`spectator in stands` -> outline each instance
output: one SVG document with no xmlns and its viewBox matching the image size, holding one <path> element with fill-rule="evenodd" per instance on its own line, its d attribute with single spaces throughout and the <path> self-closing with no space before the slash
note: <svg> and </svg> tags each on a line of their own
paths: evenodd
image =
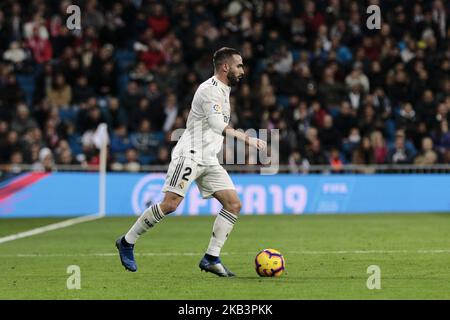
<svg viewBox="0 0 450 320">
<path fill-rule="evenodd" d="M 158 149 L 156 160 L 152 162 L 152 164 L 157 165 L 164 165 L 170 162 L 170 152 L 168 148 L 164 146 L 163 146 Z"/>
<path fill-rule="evenodd" d="M 47 31 L 43 31 L 43 23 L 41 22 L 40 26 L 36 25 L 32 28 L 32 33 L 27 40 L 27 44 L 31 51 L 33 55 L 34 61 L 38 64 L 42 64 L 48 62 L 52 57 L 53 52 L 51 44 L 48 39 L 48 35 Z"/>
<path fill-rule="evenodd" d="M 319 86 L 319 91 L 321 95 L 326 108 L 334 114 L 338 113 L 339 106 L 345 95 L 346 90 L 344 84 L 343 84 L 335 79 L 337 70 L 337 68 L 328 67 L 324 70 L 323 79 L 322 83 Z"/>
<path fill-rule="evenodd" d="M 3 163 L 6 163 L 10 158 L 13 152 L 17 151 L 15 150 L 20 150 L 19 138 L 19 134 L 15 131 L 12 130 L 7 133 L 6 137 L 3 138 L 1 143 L 0 144 L 0 152 L 1 150 L 0 156 L 2 160 Z"/>
<path fill-rule="evenodd" d="M 414 163 L 418 165 L 432 165 L 438 162 L 438 154 L 434 149 L 433 142 L 431 138 L 427 137 L 423 139 L 422 144 L 422 148 L 418 155 L 414 158 Z"/>
<path fill-rule="evenodd" d="M 130 140 L 133 147 L 142 155 L 142 159 L 147 163 L 156 156 L 157 149 L 163 137 L 163 135 L 153 131 L 149 120 L 143 119 L 140 123 L 138 132 L 130 135 Z"/>
<path fill-rule="evenodd" d="M 291 154 L 289 158 L 288 165 L 289 163 L 289 171 L 292 173 L 297 173 L 301 172 L 303 173 L 307 173 L 310 165 L 308 159 L 304 158 L 300 152 L 299 150 L 294 150 Z"/>
<path fill-rule="evenodd" d="M 55 70 L 53 64 L 50 62 L 44 63 L 41 69 L 36 76 L 35 81 L 35 90 L 33 98 L 33 103 L 39 103 L 46 97 L 48 90 L 50 90 L 53 83 L 54 74 Z"/>
<path fill-rule="evenodd" d="M 131 148 L 126 151 L 126 163 L 125 161 L 124 167 L 125 171 L 134 172 L 138 172 L 140 169 L 140 164 L 138 158 L 138 154 L 136 150 L 137 149 Z"/>
<path fill-rule="evenodd" d="M 114 97 L 110 97 L 108 101 L 108 108 L 105 112 L 105 117 L 111 129 L 114 129 L 119 127 L 120 126 L 127 125 L 128 123 L 128 116 L 126 111 L 122 106 L 121 108 L 120 103 L 118 99 Z"/>
<path fill-rule="evenodd" d="M 48 148 L 42 148 L 39 152 L 39 156 L 38 161 L 33 164 L 33 169 L 34 171 L 38 171 L 49 172 L 54 170 L 54 160 L 53 155 L 50 149 Z"/>
<path fill-rule="evenodd" d="M 326 165 L 330 163 L 326 154 L 323 150 L 321 146 L 321 143 L 319 139 L 314 139 L 311 143 L 311 144 L 307 150 L 307 158 L 311 165 Z"/>
<path fill-rule="evenodd" d="M 398 128 L 402 128 L 405 130 L 407 137 L 411 137 L 416 129 L 418 120 L 416 113 L 413 108 L 412 104 L 408 102 L 403 104 L 400 110 L 396 120 L 396 125 Z"/>
<path fill-rule="evenodd" d="M 337 148 L 333 148 L 330 150 L 329 157 L 329 162 L 332 168 L 332 171 L 335 172 L 341 172 L 343 169 L 344 162 L 341 157 L 339 150 Z"/>
<path fill-rule="evenodd" d="M 161 4 L 157 3 L 155 3 L 152 12 L 148 20 L 149 27 L 152 29 L 156 38 L 161 38 L 166 34 L 169 29 L 170 25 L 170 20 L 168 16 L 166 14 L 164 8 Z"/>
<path fill-rule="evenodd" d="M 118 91 L 117 90 L 117 79 L 116 70 L 115 66 L 113 62 L 106 62 L 101 68 L 98 74 L 97 73 L 94 77 L 93 83 L 96 89 L 97 94 L 104 97 L 113 95 L 116 96 Z"/>
<path fill-rule="evenodd" d="M 4 82 L 0 83 L 0 115 L 2 119 L 11 120 L 14 113 L 14 107 L 20 102 L 25 101 L 25 94 L 19 85 L 18 85 L 16 76 L 12 73 L 7 73 Z"/>
<path fill-rule="evenodd" d="M 387 146 L 385 140 L 381 131 L 377 130 L 372 133 L 370 138 L 372 147 L 373 147 L 374 157 L 373 161 L 377 164 L 383 164 L 385 161 L 388 151 Z"/>
<path fill-rule="evenodd" d="M 358 165 L 375 163 L 375 156 L 371 141 L 368 136 L 364 136 L 361 141 L 358 147 L 353 151 L 352 158 L 352 164 Z"/>
<path fill-rule="evenodd" d="M 166 57 L 159 43 L 155 40 L 149 40 L 147 44 L 137 48 L 140 49 L 139 58 L 145 65 L 147 69 L 151 71 L 155 70 L 157 66 L 161 65 L 165 61 Z"/>
<path fill-rule="evenodd" d="M 57 163 L 59 164 L 66 165 L 79 165 L 80 163 L 74 158 L 70 149 L 60 152 L 62 153 L 59 155 Z"/>
<path fill-rule="evenodd" d="M 10 167 L 9 171 L 12 173 L 16 174 L 22 172 L 21 166 L 24 164 L 24 160 L 22 152 L 21 152 L 17 150 L 12 153 L 10 159 L 9 158 Z"/>
<path fill-rule="evenodd" d="M 411 149 L 407 148 L 405 140 L 406 138 L 404 132 L 398 131 L 395 137 L 395 143 L 393 147 L 389 151 L 387 157 L 387 162 L 393 164 L 407 164 L 412 162 L 414 155 Z"/>
<path fill-rule="evenodd" d="M 59 108 L 68 108 L 72 99 L 72 91 L 71 87 L 67 84 L 64 76 L 62 73 L 58 73 L 52 80 L 52 85 L 47 91 L 47 98 L 51 105 L 55 106 Z"/>
<path fill-rule="evenodd" d="M 138 84 L 134 81 L 130 81 L 127 85 L 126 91 L 124 93 L 120 99 L 120 106 L 122 106 L 127 112 L 132 113 L 134 109 L 138 107 L 138 104 L 141 98 L 142 98 L 142 94 L 140 93 Z M 133 127 L 136 128 L 136 126 Z"/>
<path fill-rule="evenodd" d="M 416 112 L 417 110 L 418 115 L 422 120 L 426 122 L 428 127 L 431 128 L 433 124 L 433 120 L 436 110 L 437 107 L 434 94 L 432 90 L 428 89 L 424 92 L 422 99 L 418 102 Z"/>
<path fill-rule="evenodd" d="M 32 118 L 31 119 L 30 113 L 26 104 L 24 103 L 19 103 L 16 108 L 16 114 L 11 123 L 11 130 L 15 131 L 20 135 L 24 134 L 27 130 L 33 128 L 37 127 L 37 125 L 36 121 Z"/>
<path fill-rule="evenodd" d="M 362 87 L 360 83 L 353 83 L 350 88 L 350 91 L 347 96 L 347 100 L 350 104 L 353 110 L 359 113 L 364 100 L 364 96 L 362 92 Z"/>
<path fill-rule="evenodd" d="M 114 130 L 111 136 L 110 141 L 110 150 L 113 155 L 113 156 L 119 154 L 123 154 L 129 149 L 132 147 L 127 130 L 127 127 L 123 124 L 114 129 Z"/>
<path fill-rule="evenodd" d="M 135 81 L 141 85 L 145 85 L 149 83 L 154 80 L 154 76 L 147 68 L 144 62 L 138 62 L 134 69 L 130 72 L 129 76 L 132 81 Z"/>
<path fill-rule="evenodd" d="M 165 110 L 164 108 L 165 116 L 165 120 L 162 128 L 164 132 L 167 132 L 171 130 L 175 122 L 178 112 L 178 107 L 176 98 L 176 94 L 171 93 L 166 97 Z"/>
<path fill-rule="evenodd" d="M 71 100 L 72 105 L 78 105 L 83 102 L 87 101 L 90 97 L 94 96 L 95 94 L 93 87 L 89 85 L 87 76 L 83 74 L 81 74 L 76 78 L 76 82 L 72 89 L 72 102 Z"/>
<path fill-rule="evenodd" d="M 436 113 L 432 122 L 432 129 L 436 131 L 440 129 L 441 125 L 442 122 L 445 121 L 449 122 L 450 120 L 450 114 L 449 109 L 445 103 L 444 102 L 440 102 L 437 107 Z"/>
<path fill-rule="evenodd" d="M 442 154 L 443 156 L 446 152 L 446 151 L 450 150 L 450 134 L 448 121 L 445 120 L 441 122 L 440 126 L 440 130 L 434 131 L 432 135 L 435 144 Z"/>
<path fill-rule="evenodd" d="M 83 12 L 82 26 L 86 28 L 88 27 L 92 27 L 96 29 L 98 29 L 102 28 L 105 24 L 105 19 L 104 15 L 97 7 L 97 1 L 95 0 L 87 0 Z"/>
<path fill-rule="evenodd" d="M 357 87 L 362 89 L 362 92 L 367 93 L 370 91 L 370 85 L 368 77 L 363 73 L 363 66 L 361 62 L 356 62 L 351 73 L 345 78 L 345 83 L 349 89 L 357 86 Z"/>
<path fill-rule="evenodd" d="M 323 123 L 323 128 L 319 129 L 319 138 L 325 150 L 329 150 L 335 148 L 341 149 L 341 135 L 340 131 L 335 128 L 333 122 L 333 118 L 329 115 L 325 115 Z"/>
<path fill-rule="evenodd" d="M 340 110 L 334 121 L 336 129 L 337 129 L 342 137 L 347 137 L 349 134 L 351 129 L 356 127 L 357 125 L 357 121 L 356 112 L 353 111 L 348 101 L 345 101 L 341 102 Z"/>
<path fill-rule="evenodd" d="M 25 50 L 21 47 L 19 42 L 15 41 L 14 41 L 10 43 L 9 49 L 4 52 L 3 55 L 3 59 L 13 64 L 15 69 L 17 70 L 21 70 L 24 63 L 27 58 L 27 55 Z"/>
</svg>

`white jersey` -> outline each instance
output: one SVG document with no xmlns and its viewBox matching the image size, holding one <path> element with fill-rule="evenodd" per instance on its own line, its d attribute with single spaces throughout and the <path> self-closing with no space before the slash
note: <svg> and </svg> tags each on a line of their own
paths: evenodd
<svg viewBox="0 0 450 320">
<path fill-rule="evenodd" d="M 213 76 L 200 85 L 194 95 L 191 107 L 186 124 L 186 129 L 177 143 L 173 150 L 172 159 L 175 159 L 181 156 L 187 157 L 192 159 L 201 165 L 218 165 L 219 163 L 217 156 L 223 145 L 223 137 L 222 133 L 224 129 L 228 124 L 230 120 L 230 94 L 231 88 Z"/>
</svg>

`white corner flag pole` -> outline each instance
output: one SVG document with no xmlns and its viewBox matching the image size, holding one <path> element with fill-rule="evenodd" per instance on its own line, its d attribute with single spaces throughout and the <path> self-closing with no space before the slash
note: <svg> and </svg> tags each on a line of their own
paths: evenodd
<svg viewBox="0 0 450 320">
<path fill-rule="evenodd" d="M 107 141 L 103 141 L 101 145 L 100 152 L 100 157 L 99 180 L 99 215 L 101 216 L 105 216 L 106 212 L 106 171 L 107 149 Z"/>
<path fill-rule="evenodd" d="M 99 216 L 105 216 L 106 212 L 106 175 L 107 153 L 108 137 L 107 128 L 107 124 L 103 123 L 99 125 L 96 134 L 96 146 L 100 149 L 99 178 Z"/>
</svg>

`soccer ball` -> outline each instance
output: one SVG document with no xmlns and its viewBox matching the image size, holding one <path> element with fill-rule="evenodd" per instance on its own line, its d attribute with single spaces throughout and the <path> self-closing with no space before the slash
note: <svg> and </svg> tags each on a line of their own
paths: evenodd
<svg viewBox="0 0 450 320">
<path fill-rule="evenodd" d="M 286 266 L 284 257 L 282 255 L 279 251 L 272 249 L 265 249 L 258 253 L 255 259 L 255 266 L 257 274 L 262 277 L 278 277 L 282 275 L 284 271 Z"/>
</svg>

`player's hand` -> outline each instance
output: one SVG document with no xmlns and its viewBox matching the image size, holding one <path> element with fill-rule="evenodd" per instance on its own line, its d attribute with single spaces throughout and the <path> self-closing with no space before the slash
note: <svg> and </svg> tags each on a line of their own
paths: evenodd
<svg viewBox="0 0 450 320">
<path fill-rule="evenodd" d="M 252 137 L 249 137 L 248 139 L 248 143 L 249 145 L 254 147 L 258 150 L 264 151 L 267 147 L 267 146 L 266 142 L 260 139 Z"/>
</svg>

